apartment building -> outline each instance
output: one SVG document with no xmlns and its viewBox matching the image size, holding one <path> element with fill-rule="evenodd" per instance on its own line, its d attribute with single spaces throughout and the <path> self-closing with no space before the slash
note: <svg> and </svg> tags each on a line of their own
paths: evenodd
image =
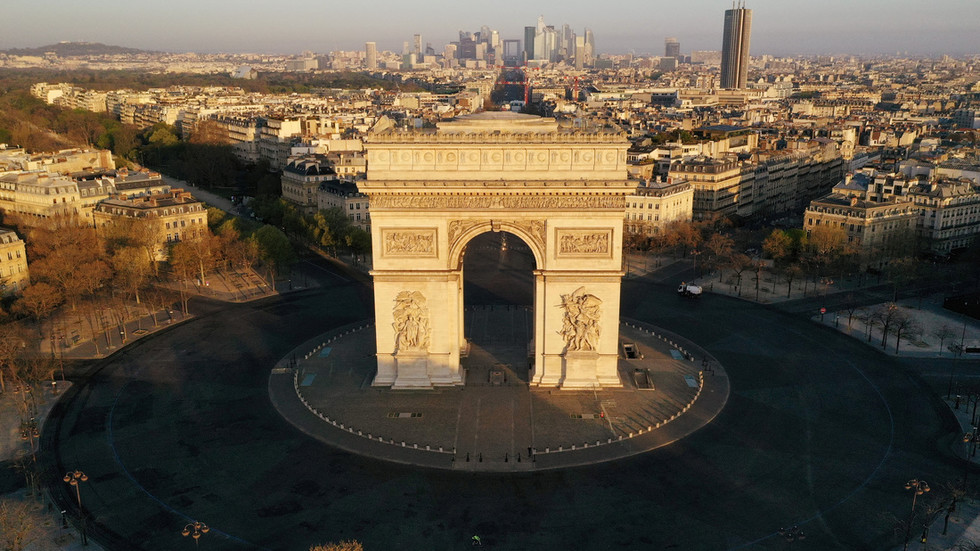
<svg viewBox="0 0 980 551">
<path fill-rule="evenodd" d="M 673 163 L 670 168 L 668 179 L 672 181 L 686 180 L 693 188 L 693 220 L 704 220 L 716 217 L 728 217 L 736 214 L 738 205 L 742 179 L 742 167 L 736 156 L 727 156 L 719 159 L 699 156 L 694 158 Z"/>
<path fill-rule="evenodd" d="M 839 193 L 832 193 L 811 202 L 804 214 L 804 230 L 809 234 L 815 227 L 826 226 L 840 228 L 845 232 L 848 241 L 862 253 L 862 268 L 870 267 L 879 268 L 888 262 L 891 253 L 896 249 L 906 250 L 914 234 L 919 214 L 912 201 L 905 198 L 896 197 L 883 201 L 873 201 Z"/>
<path fill-rule="evenodd" d="M 29 275 L 25 244 L 23 240 L 12 230 L 5 228 L 0 228 L 0 295 L 7 296 L 18 293 L 29 285 Z"/>
<path fill-rule="evenodd" d="M 908 196 L 919 211 L 917 234 L 934 254 L 943 255 L 959 249 L 971 246 L 980 232 L 980 188 L 967 179 L 941 179 L 917 184 L 908 189 Z"/>
<path fill-rule="evenodd" d="M 175 188 L 163 193 L 130 197 L 124 194 L 100 202 L 96 207 L 94 213 L 96 227 L 103 227 L 120 218 L 130 218 L 144 220 L 157 226 L 158 237 L 155 250 L 155 258 L 159 261 L 166 260 L 170 245 L 177 242 L 202 236 L 208 234 L 207 215 L 204 203 L 196 199 L 187 191 Z"/>
<path fill-rule="evenodd" d="M 651 181 L 637 187 L 636 193 L 626 196 L 625 228 L 630 232 L 651 235 L 659 232 L 669 223 L 675 221 L 689 221 L 693 220 L 694 188 L 690 182 L 679 180 L 665 182 Z"/>
<path fill-rule="evenodd" d="M 312 214 L 318 210 L 318 190 L 321 184 L 329 180 L 335 180 L 337 176 L 327 155 L 314 154 L 291 158 L 283 170 L 281 178 L 282 198 L 295 205 L 304 212 Z"/>
<path fill-rule="evenodd" d="M 30 225 L 39 224 L 44 220 L 58 216 L 79 216 L 91 222 L 91 210 L 83 206 L 77 183 L 68 177 L 39 172 L 17 172 L 0 175 L 0 209 L 8 216 L 16 216 L 22 224 Z"/>
<path fill-rule="evenodd" d="M 360 193 L 354 183 L 337 180 L 330 180 L 322 183 L 319 187 L 317 193 L 317 199 L 318 209 L 323 210 L 334 208 L 339 208 L 347 214 L 349 220 L 355 225 L 366 230 L 370 228 L 369 200 L 367 195 Z"/>
</svg>

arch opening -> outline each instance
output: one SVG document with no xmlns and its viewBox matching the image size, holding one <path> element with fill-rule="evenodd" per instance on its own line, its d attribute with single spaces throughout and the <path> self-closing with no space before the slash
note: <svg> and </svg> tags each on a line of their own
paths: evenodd
<svg viewBox="0 0 980 551">
<path fill-rule="evenodd" d="M 466 245 L 461 255 L 463 324 L 467 353 L 461 362 L 467 371 L 466 384 L 481 385 L 526 384 L 529 380 L 534 351 L 532 343 L 535 319 L 534 313 L 535 283 L 534 274 L 537 264 L 531 247 L 518 235 L 504 231 L 495 232 L 487 231 L 474 237 Z"/>
</svg>

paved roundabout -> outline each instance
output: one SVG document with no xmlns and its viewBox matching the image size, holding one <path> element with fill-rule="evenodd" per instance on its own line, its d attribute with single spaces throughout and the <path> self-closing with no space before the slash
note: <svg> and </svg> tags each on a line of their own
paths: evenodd
<svg viewBox="0 0 980 551">
<path fill-rule="evenodd" d="M 675 297 L 670 288 L 638 282 L 624 284 L 623 315 L 660 326 L 697 343 L 726 367 L 732 389 L 726 406 L 709 425 L 668 446 L 603 464 L 538 472 L 474 473 L 402 465 L 352 454 L 314 439 L 285 421 L 268 399 L 269 369 L 298 345 L 332 329 L 368 318 L 370 293 L 358 283 L 329 277 L 321 289 L 240 305 L 200 304 L 202 316 L 135 344 L 96 366 L 65 398 L 45 426 L 43 446 L 53 451 L 47 471 L 53 495 L 66 505 L 73 496 L 59 479 L 67 470 L 80 469 L 90 477 L 81 490 L 91 534 L 110 549 L 181 549 L 192 544 L 179 531 L 191 519 L 211 526 L 201 548 L 306 550 L 312 543 L 358 538 L 368 549 L 454 549 L 467 547 L 474 533 L 493 549 L 740 549 L 784 549 L 787 543 L 776 535 L 780 527 L 799 523 L 808 535 L 801 549 L 885 549 L 901 541 L 895 525 L 908 513 L 909 497 L 902 486 L 909 478 L 925 478 L 936 488 L 960 478 L 962 465 L 944 451 L 956 430 L 940 401 L 897 364 L 868 347 L 797 317 L 725 297 L 707 296 L 696 302 Z"/>
</svg>

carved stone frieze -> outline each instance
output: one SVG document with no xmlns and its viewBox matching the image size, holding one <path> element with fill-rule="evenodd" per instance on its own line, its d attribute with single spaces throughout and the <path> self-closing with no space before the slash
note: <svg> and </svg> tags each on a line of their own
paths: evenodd
<svg viewBox="0 0 980 551">
<path fill-rule="evenodd" d="M 382 234 L 384 246 L 384 255 L 389 256 L 420 256 L 431 257 L 436 255 L 436 229 L 413 229 L 383 229 Z"/>
<path fill-rule="evenodd" d="M 558 229 L 557 234 L 558 255 L 587 256 L 595 255 L 608 256 L 611 251 L 612 230 L 586 230 Z"/>
<path fill-rule="evenodd" d="M 625 209 L 625 197 L 620 195 L 447 195 L 386 195 L 378 194 L 371 197 L 371 209 L 418 209 L 422 208 L 441 209 L 620 209 Z"/>
</svg>

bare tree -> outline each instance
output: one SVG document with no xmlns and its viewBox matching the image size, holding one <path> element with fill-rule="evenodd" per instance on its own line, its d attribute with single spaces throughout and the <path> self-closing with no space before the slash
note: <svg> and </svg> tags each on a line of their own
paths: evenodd
<svg viewBox="0 0 980 551">
<path fill-rule="evenodd" d="M 899 311 L 891 325 L 891 331 L 896 336 L 895 353 L 898 354 L 901 341 L 903 337 L 910 342 L 921 337 L 923 330 L 920 323 L 911 315 L 907 312 L 903 311 Z"/>
<path fill-rule="evenodd" d="M 45 520 L 41 505 L 34 501 L 26 500 L 4 499 L 0 498 L 0 547 L 6 551 L 23 551 L 39 538 L 40 529 Z"/>
<path fill-rule="evenodd" d="M 734 246 L 733 239 L 725 235 L 715 233 L 704 244 L 704 248 L 708 254 L 708 261 L 705 263 L 710 266 L 719 269 L 719 281 L 721 281 L 722 275 L 722 268 L 725 259 L 731 257 Z"/>
<path fill-rule="evenodd" d="M 783 280 L 787 285 L 787 298 L 790 298 L 791 294 L 792 283 L 803 275 L 803 270 L 798 264 L 791 264 L 783 268 L 780 273 Z"/>
<path fill-rule="evenodd" d="M 847 326 L 849 332 L 852 327 L 852 321 L 854 317 L 855 313 L 860 307 L 857 302 L 853 293 L 848 293 L 844 301 L 843 308 L 848 314 L 848 319 Z"/>
<path fill-rule="evenodd" d="M 752 259 L 743 253 L 737 253 L 732 255 L 729 261 L 729 266 L 736 275 L 738 290 L 738 296 L 741 296 L 742 292 L 741 279 L 742 281 L 742 273 L 747 269 L 752 266 Z"/>
<path fill-rule="evenodd" d="M 934 330 L 932 334 L 937 338 L 940 339 L 939 351 L 939 355 L 942 356 L 943 347 L 946 340 L 955 336 L 957 332 L 951 327 L 947 324 L 943 324 L 940 328 Z"/>
<path fill-rule="evenodd" d="M 874 318 L 882 328 L 882 339 L 881 345 L 884 350 L 887 345 L 887 336 L 889 335 L 891 327 L 902 313 L 899 307 L 894 303 L 890 303 L 877 307 L 872 314 Z"/>
<path fill-rule="evenodd" d="M 26 345 L 26 331 L 22 324 L 13 322 L 0 324 L 0 392 L 6 391 L 6 382 L 8 377 L 15 377 L 15 364 L 17 360 L 21 355 Z"/>
</svg>

